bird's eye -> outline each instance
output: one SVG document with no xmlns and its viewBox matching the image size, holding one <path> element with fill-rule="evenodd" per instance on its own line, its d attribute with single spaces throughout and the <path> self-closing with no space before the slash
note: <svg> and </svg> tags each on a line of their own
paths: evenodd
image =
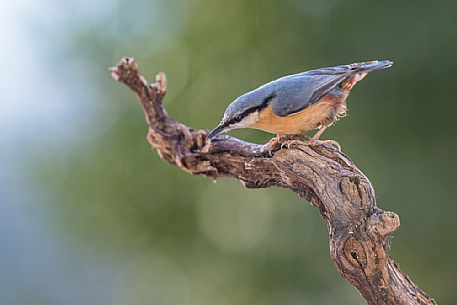
<svg viewBox="0 0 457 305">
<path fill-rule="evenodd" d="M 242 118 L 242 116 L 240 115 L 236 115 L 234 119 L 235 121 L 240 122 Z"/>
</svg>

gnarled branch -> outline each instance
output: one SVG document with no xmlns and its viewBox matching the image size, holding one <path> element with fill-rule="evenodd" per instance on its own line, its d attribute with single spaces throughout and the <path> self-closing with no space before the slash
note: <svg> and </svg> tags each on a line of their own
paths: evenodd
<svg viewBox="0 0 457 305">
<path fill-rule="evenodd" d="M 319 209 L 321 215 L 328 225 L 331 257 L 337 269 L 363 296 L 369 304 L 437 304 L 434 300 L 414 284 L 398 267 L 388 254 L 389 242 L 388 236 L 397 229 L 400 224 L 399 218 L 395 213 L 383 211 L 377 207 L 373 188 L 369 180 L 352 162 L 347 156 L 330 146 L 309 146 L 303 137 L 289 146 L 285 143 L 269 147 L 245 142 L 229 136 L 219 136 L 210 141 L 206 141 L 207 131 L 190 128 L 169 118 L 162 104 L 166 91 L 166 79 L 164 73 L 158 73 L 155 83 L 151 84 L 141 75 L 134 60 L 130 58 L 123 58 L 117 66 L 111 69 L 113 78 L 129 87 L 137 96 L 143 107 L 149 127 L 148 140 L 164 160 L 176 165 L 186 172 L 215 178 L 225 176 L 236 178 L 247 188 L 261 188 L 276 186 L 290 189 Z"/>
</svg>

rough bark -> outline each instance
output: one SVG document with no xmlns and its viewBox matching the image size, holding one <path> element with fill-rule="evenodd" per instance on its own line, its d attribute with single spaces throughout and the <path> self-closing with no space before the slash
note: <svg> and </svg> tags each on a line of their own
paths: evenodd
<svg viewBox="0 0 457 305">
<path fill-rule="evenodd" d="M 352 162 L 348 157 L 333 147 L 325 145 L 307 146 L 306 137 L 299 137 L 296 141 L 265 145 L 259 145 L 245 142 L 229 136 L 218 136 L 211 141 L 206 141 L 207 130 L 195 130 L 170 119 L 162 104 L 166 91 L 166 79 L 164 73 L 158 73 L 155 83 L 151 84 L 142 76 L 133 58 L 123 58 L 117 66 L 111 69 L 113 78 L 129 87 L 137 96 L 144 110 L 149 128 L 147 139 L 163 159 L 189 173 L 216 178 L 224 175 L 237 179 L 247 188 L 262 188 L 276 186 L 290 189 L 319 209 L 321 215 L 328 225 L 331 257 L 340 274 L 355 286 L 369 304 L 436 304 L 436 302 L 412 282 L 407 275 L 403 273 L 389 256 L 389 237 L 400 225 L 399 217 L 394 213 L 381 210 L 377 206 L 373 188 L 369 180 Z"/>
</svg>

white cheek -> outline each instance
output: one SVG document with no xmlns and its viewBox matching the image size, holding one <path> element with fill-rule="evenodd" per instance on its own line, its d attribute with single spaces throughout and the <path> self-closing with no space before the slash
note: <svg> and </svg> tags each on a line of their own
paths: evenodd
<svg viewBox="0 0 457 305">
<path fill-rule="evenodd" d="M 259 118 L 259 114 L 258 112 L 255 112 L 251 113 L 246 117 L 239 123 L 239 124 L 243 125 L 240 127 L 249 127 L 255 125 Z"/>
<path fill-rule="evenodd" d="M 257 121 L 259 117 L 259 116 L 258 112 L 255 112 L 251 113 L 247 116 L 241 121 L 230 125 L 229 126 L 230 129 L 240 128 L 244 128 L 254 126 Z"/>
</svg>

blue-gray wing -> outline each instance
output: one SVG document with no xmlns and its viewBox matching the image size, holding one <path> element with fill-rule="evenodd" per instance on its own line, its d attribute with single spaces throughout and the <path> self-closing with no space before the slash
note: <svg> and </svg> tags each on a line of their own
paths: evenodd
<svg viewBox="0 0 457 305">
<path fill-rule="evenodd" d="M 271 102 L 273 112 L 280 117 L 299 112 L 317 102 L 326 94 L 350 75 L 353 70 L 351 66 L 346 66 L 340 66 L 308 71 L 302 73 L 284 77 L 270 83 L 269 86 L 274 93 L 274 97 Z"/>
</svg>

